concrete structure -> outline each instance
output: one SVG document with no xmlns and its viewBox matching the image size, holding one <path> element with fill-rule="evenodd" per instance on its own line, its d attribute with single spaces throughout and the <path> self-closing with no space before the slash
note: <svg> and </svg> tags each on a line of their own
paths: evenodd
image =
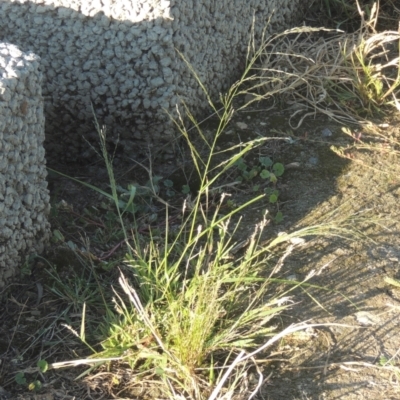
<svg viewBox="0 0 400 400">
<path fill-rule="evenodd" d="M 174 115 L 183 100 L 193 113 L 199 115 L 208 109 L 206 98 L 194 76 L 178 52 L 191 64 L 212 97 L 217 98 L 243 71 L 251 26 L 255 21 L 255 31 L 258 38 L 269 20 L 268 32 L 280 31 L 296 21 L 298 14 L 308 6 L 308 0 L 3 0 L 0 4 L 0 108 L 0 288 L 13 276 L 29 254 L 41 251 L 49 238 L 49 225 L 47 221 L 49 206 L 43 145 L 45 128 L 47 158 L 50 162 L 90 160 L 92 154 L 86 140 L 98 142 L 93 122 L 92 106 L 101 124 L 107 124 L 109 141 L 119 143 L 124 152 L 134 157 L 140 144 L 159 146 L 173 138 L 174 130 L 167 113 Z"/>
<path fill-rule="evenodd" d="M 0 42 L 0 289 L 12 278 L 23 264 L 29 254 L 41 252 L 49 238 L 50 227 L 47 218 L 50 209 L 46 178 L 45 157 L 45 152 L 43 147 L 45 122 L 43 110 L 43 100 L 41 92 L 42 75 L 39 69 L 40 58 L 32 53 L 23 53 L 16 46 Z"/>
<path fill-rule="evenodd" d="M 270 18 L 269 32 L 279 31 L 296 22 L 300 14 L 309 4 L 309 0 L 29 0 L 1 0 L 0 5 L 0 39 L 15 44 L 24 51 L 32 51 L 40 56 L 44 76 L 43 91 L 45 102 L 47 159 L 52 162 L 83 160 L 91 156 L 88 145 L 81 137 L 97 143 L 97 135 L 93 127 L 92 103 L 100 124 L 107 124 L 109 141 L 119 140 L 124 151 L 133 157 L 140 143 L 159 144 L 171 137 L 173 130 L 165 110 L 173 115 L 181 101 L 185 101 L 191 111 L 198 115 L 208 109 L 205 96 L 186 64 L 176 50 L 180 51 L 191 64 L 214 99 L 242 73 L 253 18 L 258 37 Z"/>
</svg>

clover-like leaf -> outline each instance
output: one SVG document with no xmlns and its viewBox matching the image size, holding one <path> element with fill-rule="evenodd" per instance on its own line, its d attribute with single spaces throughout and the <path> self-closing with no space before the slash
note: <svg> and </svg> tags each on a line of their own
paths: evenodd
<svg viewBox="0 0 400 400">
<path fill-rule="evenodd" d="M 189 185 L 183 185 L 182 188 L 182 193 L 186 195 L 190 193 L 190 189 Z"/>
<path fill-rule="evenodd" d="M 278 196 L 274 193 L 275 194 L 271 194 L 269 197 L 269 202 L 272 203 L 272 204 L 277 202 L 278 198 Z"/>
<path fill-rule="evenodd" d="M 18 372 L 15 377 L 15 380 L 17 384 L 21 385 L 25 385 L 27 381 L 26 380 L 25 376 L 23 372 Z"/>
<path fill-rule="evenodd" d="M 273 162 L 270 157 L 261 157 L 260 156 L 259 161 L 263 166 L 267 168 L 271 166 L 273 163 Z"/>
<path fill-rule="evenodd" d="M 246 163 L 245 163 L 243 158 L 242 157 L 240 158 L 233 164 L 237 166 L 239 170 L 244 171 L 248 168 L 247 167 Z"/>
<path fill-rule="evenodd" d="M 165 187 L 166 186 L 168 188 L 172 188 L 173 186 L 173 181 L 169 179 L 165 179 L 163 182 Z"/>
<path fill-rule="evenodd" d="M 28 389 L 31 391 L 38 391 L 42 389 L 42 383 L 38 380 L 36 380 L 32 382 L 28 385 Z"/>
<path fill-rule="evenodd" d="M 275 175 L 276 176 L 278 177 L 283 175 L 284 171 L 284 165 L 281 163 L 275 163 L 272 168 L 273 171 Z"/>
<path fill-rule="evenodd" d="M 41 372 L 44 373 L 48 370 L 48 364 L 46 360 L 39 360 L 37 363 L 37 365 Z"/>
</svg>

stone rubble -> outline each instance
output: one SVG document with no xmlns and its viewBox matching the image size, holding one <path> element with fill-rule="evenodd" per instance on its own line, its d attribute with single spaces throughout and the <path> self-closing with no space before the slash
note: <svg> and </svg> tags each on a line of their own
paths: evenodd
<svg viewBox="0 0 400 400">
<path fill-rule="evenodd" d="M 78 161 L 91 158 L 90 147 L 82 138 L 94 142 L 98 141 L 93 122 L 92 105 L 101 125 L 106 124 L 110 141 L 118 142 L 125 153 L 133 157 L 139 144 L 158 146 L 172 138 L 175 131 L 167 113 L 175 115 L 176 107 L 184 102 L 195 116 L 210 111 L 207 100 L 198 83 L 177 50 L 183 54 L 214 99 L 240 76 L 243 69 L 249 41 L 250 28 L 254 18 L 256 36 L 259 38 L 269 19 L 268 32 L 275 32 L 283 29 L 296 20 L 307 7 L 311 0 L 75 0 L 3 0 L 0 4 L 0 40 L 15 44 L 24 51 L 32 51 L 41 57 L 44 76 L 43 93 L 45 100 L 46 132 L 46 148 L 49 161 L 60 160 Z"/>
<path fill-rule="evenodd" d="M 267 25 L 269 33 L 284 29 L 307 7 L 312 0 L 63 0 L 2 0 L 0 7 L 0 288 L 12 277 L 30 254 L 42 251 L 51 234 L 47 217 L 50 207 L 46 179 L 44 143 L 45 128 L 47 159 L 54 163 L 69 161 L 88 161 L 92 155 L 87 141 L 97 142 L 98 138 L 93 124 L 93 110 L 101 124 L 107 125 L 109 141 L 118 144 L 126 154 L 134 157 L 140 145 L 146 144 L 157 148 L 170 141 L 176 133 L 170 118 L 184 102 L 190 111 L 196 116 L 208 109 L 207 99 L 197 80 L 199 79 L 214 99 L 240 76 L 244 68 L 252 23 L 258 40 Z M 197 74 L 196 78 L 188 66 L 188 62 Z M 171 151 L 172 145 L 164 150 Z"/>
<path fill-rule="evenodd" d="M 50 228 L 47 218 L 50 208 L 50 201 L 46 179 L 47 173 L 45 165 L 44 134 L 45 123 L 41 90 L 42 76 L 39 68 L 40 58 L 32 53 L 23 53 L 14 45 L 6 43 L 0 43 L 0 289 L 6 284 L 8 280 L 14 276 L 30 254 L 42 252 L 50 234 Z"/>
</svg>

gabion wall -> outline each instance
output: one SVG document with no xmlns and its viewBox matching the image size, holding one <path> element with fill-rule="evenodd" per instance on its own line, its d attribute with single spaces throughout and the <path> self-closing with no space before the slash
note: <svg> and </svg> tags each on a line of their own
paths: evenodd
<svg viewBox="0 0 400 400">
<path fill-rule="evenodd" d="M 42 76 L 39 70 L 39 57 L 31 53 L 22 53 L 16 46 L 0 42 L 0 288 L 4 286 L 9 278 L 13 276 L 22 265 L 27 255 L 41 252 L 49 237 L 49 224 L 47 220 L 49 209 L 49 196 L 46 183 L 45 152 L 43 146 L 45 124 L 41 91 Z"/>
<path fill-rule="evenodd" d="M 98 139 L 93 127 L 92 103 L 100 123 L 108 126 L 109 138 L 119 138 L 125 152 L 133 155 L 138 142 L 159 143 L 171 133 L 169 118 L 163 109 L 173 114 L 181 99 L 185 101 L 192 112 L 198 115 L 208 107 L 205 97 L 195 79 L 176 50 L 182 51 L 214 98 L 240 75 L 248 45 L 250 27 L 254 17 L 258 36 L 270 17 L 269 32 L 285 29 L 309 4 L 310 0 L 33 0 L 2 0 L 0 6 L 0 39 L 18 45 L 23 51 L 32 51 L 41 57 L 44 75 L 43 93 L 45 100 L 47 158 L 79 160 L 91 155 L 81 150 L 90 147 L 80 138 Z"/>
</svg>

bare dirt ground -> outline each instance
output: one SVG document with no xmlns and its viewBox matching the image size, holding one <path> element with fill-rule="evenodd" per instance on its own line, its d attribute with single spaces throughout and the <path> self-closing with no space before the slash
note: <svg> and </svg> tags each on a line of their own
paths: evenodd
<svg viewBox="0 0 400 400">
<path fill-rule="evenodd" d="M 291 231 L 300 227 L 342 218 L 354 219 L 354 227 L 367 236 L 350 242 L 339 238 L 311 239 L 287 258 L 280 272 L 281 276 L 299 281 L 311 276 L 306 285 L 293 294 L 294 307 L 281 318 L 284 325 L 306 321 L 313 323 L 333 323 L 342 325 L 312 329 L 282 341 L 273 355 L 268 355 L 276 360 L 265 367 L 264 374 L 269 377 L 258 398 L 274 400 L 283 399 L 400 399 L 399 365 L 400 337 L 398 333 L 400 318 L 400 290 L 385 282 L 385 277 L 399 278 L 400 243 L 399 228 L 400 166 L 393 147 L 384 138 L 400 138 L 400 125 L 395 116 L 387 124 L 383 138 L 367 131 L 353 129 L 354 139 L 342 133 L 341 125 L 318 118 L 311 120 L 295 133 L 276 116 L 255 112 L 240 120 L 246 122 L 249 132 L 268 132 L 273 128 L 291 134 L 294 140 L 275 149 L 274 158 L 286 164 L 298 163 L 297 168 L 286 171 L 281 184 L 283 223 L 277 226 L 278 230 Z M 331 145 L 348 147 L 347 159 L 339 157 L 330 149 Z M 375 145 L 380 150 L 370 151 L 368 143 Z M 364 149 L 355 149 L 354 145 L 362 145 Z M 278 127 L 276 121 L 283 125 Z"/>
</svg>

